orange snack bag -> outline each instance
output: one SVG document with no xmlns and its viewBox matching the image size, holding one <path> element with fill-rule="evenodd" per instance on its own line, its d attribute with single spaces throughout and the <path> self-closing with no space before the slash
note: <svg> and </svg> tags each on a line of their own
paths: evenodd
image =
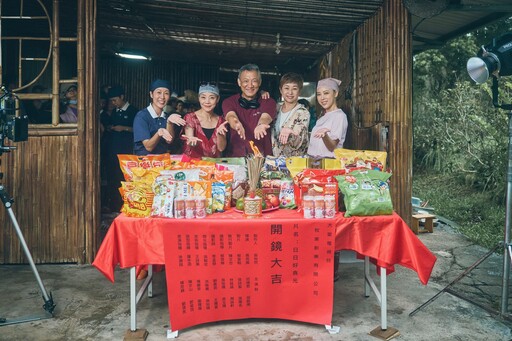
<svg viewBox="0 0 512 341">
<path fill-rule="evenodd" d="M 121 169 L 124 175 L 125 181 L 133 181 L 134 175 L 132 169 L 137 167 L 144 169 L 149 169 L 157 167 L 161 167 L 164 169 L 170 169 L 171 163 L 170 154 L 166 153 L 167 154 L 141 156 L 126 154 L 119 154 L 118 157 Z M 138 170 L 138 175 L 142 173 Z"/>
<path fill-rule="evenodd" d="M 147 217 L 150 215 L 153 201 L 154 195 L 152 191 L 151 186 L 146 183 L 142 182 L 121 182 L 122 186 L 120 189 L 120 192 L 123 198 L 124 202 L 123 206 L 121 210 L 124 213 L 128 216 L 133 217 Z"/>
</svg>

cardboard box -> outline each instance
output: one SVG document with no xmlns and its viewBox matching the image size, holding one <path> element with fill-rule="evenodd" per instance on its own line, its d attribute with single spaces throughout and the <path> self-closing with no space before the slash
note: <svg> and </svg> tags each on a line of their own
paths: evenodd
<svg viewBox="0 0 512 341">
<path fill-rule="evenodd" d="M 334 159 L 326 158 L 321 160 L 321 168 L 323 169 L 327 169 L 331 170 L 336 169 L 341 169 L 342 167 L 341 161 L 337 159 Z"/>
<path fill-rule="evenodd" d="M 292 177 L 293 177 L 298 173 L 303 170 L 307 168 L 310 168 L 311 163 L 311 159 L 308 157 L 290 157 L 286 159 L 286 166 L 288 170 L 289 170 Z"/>
</svg>

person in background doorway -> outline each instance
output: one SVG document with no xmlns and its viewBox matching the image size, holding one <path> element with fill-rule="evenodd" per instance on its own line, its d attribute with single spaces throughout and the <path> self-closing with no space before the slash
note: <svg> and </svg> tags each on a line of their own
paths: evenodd
<svg viewBox="0 0 512 341">
<path fill-rule="evenodd" d="M 304 98 L 302 98 L 298 100 L 298 103 L 302 104 L 309 112 L 310 114 L 310 118 L 308 128 L 308 132 L 311 132 L 317 121 L 317 119 L 314 106 L 311 106 L 310 102 L 306 99 Z"/>
<path fill-rule="evenodd" d="M 110 116 L 109 135 L 109 140 L 106 146 L 107 189 L 110 205 L 110 209 L 114 212 L 118 212 L 122 206 L 123 201 L 118 189 L 121 187 L 121 183 L 124 179 L 118 160 L 118 154 L 133 154 L 133 122 L 138 110 L 126 100 L 124 89 L 120 86 L 112 86 L 108 92 L 108 97 L 114 108 Z"/>
<path fill-rule="evenodd" d="M 309 126 L 310 113 L 303 105 L 298 102 L 300 92 L 303 86 L 303 78 L 299 74 L 293 73 L 286 73 L 281 77 L 279 89 L 283 100 L 282 104 L 278 109 L 278 113 L 272 129 L 272 148 L 274 156 L 301 156 L 305 155 L 308 147 L 309 141 L 308 124 Z"/>
<path fill-rule="evenodd" d="M 33 100 L 24 102 L 25 110 L 29 118 L 30 123 L 35 124 L 48 124 L 52 122 L 52 105 L 50 100 L 46 99 L 35 99 Z M 45 93 L 46 88 L 41 85 L 35 85 L 32 89 L 32 93 L 40 94 Z"/>
<path fill-rule="evenodd" d="M 77 123 L 78 119 L 77 103 L 78 97 L 78 90 L 76 84 L 61 84 L 61 95 L 62 101 L 60 118 L 61 122 L 66 123 Z"/>
</svg>

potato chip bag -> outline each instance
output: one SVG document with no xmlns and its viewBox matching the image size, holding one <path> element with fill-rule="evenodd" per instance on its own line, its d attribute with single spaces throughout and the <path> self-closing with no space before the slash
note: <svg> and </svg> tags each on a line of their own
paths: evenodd
<svg viewBox="0 0 512 341">
<path fill-rule="evenodd" d="M 200 170 L 196 168 L 191 168 L 189 169 L 180 169 L 164 170 L 160 172 L 161 175 L 170 177 L 176 180 L 183 181 L 197 181 L 201 180 L 200 177 Z"/>
<path fill-rule="evenodd" d="M 336 148 L 334 151 L 335 158 L 341 161 L 341 167 L 350 171 L 360 169 L 367 169 L 378 170 L 382 171 L 386 169 L 386 163 L 387 153 L 380 151 L 356 150 L 352 150 L 341 148 Z"/>
<path fill-rule="evenodd" d="M 225 199 L 225 187 L 224 183 L 218 182 L 216 182 L 212 184 L 212 212 L 222 212 L 224 211 Z"/>
<path fill-rule="evenodd" d="M 202 197 L 206 198 L 206 214 L 212 214 L 212 181 L 188 181 L 187 183 L 190 189 L 191 196 L 196 197 Z"/>
<path fill-rule="evenodd" d="M 133 173 L 132 168 L 141 168 L 146 170 L 157 167 L 161 167 L 164 169 L 169 169 L 171 164 L 170 154 L 166 153 L 167 154 L 141 156 L 126 154 L 118 154 L 118 158 L 122 172 L 126 181 L 132 181 L 134 176 Z M 137 169 L 138 174 L 141 175 L 143 171 Z"/>
<path fill-rule="evenodd" d="M 387 181 L 391 175 L 390 173 L 373 170 L 365 170 L 363 171 L 357 170 L 345 175 L 334 177 L 337 179 L 339 188 L 344 196 L 344 201 L 346 209 L 345 217 L 358 216 L 389 215 L 393 213 L 393 206 L 389 190 L 389 186 Z"/>
<path fill-rule="evenodd" d="M 174 180 L 167 178 L 163 177 L 159 177 L 155 181 L 153 185 L 153 190 L 155 194 L 153 201 L 151 212 L 151 216 L 173 218 L 174 216 L 175 182 Z"/>
<path fill-rule="evenodd" d="M 214 181 L 216 182 L 220 182 L 224 183 L 225 187 L 225 197 L 224 210 L 231 208 L 232 194 L 232 188 L 234 177 L 234 173 L 233 171 L 225 170 L 224 171 L 220 170 L 215 170 L 214 175 Z"/>
<path fill-rule="evenodd" d="M 142 182 L 121 182 L 122 188 L 121 186 L 120 193 L 122 194 L 124 203 L 121 211 L 128 216 L 135 217 L 148 217 L 150 214 L 154 195 L 152 191 L 151 186 L 146 183 Z"/>
</svg>

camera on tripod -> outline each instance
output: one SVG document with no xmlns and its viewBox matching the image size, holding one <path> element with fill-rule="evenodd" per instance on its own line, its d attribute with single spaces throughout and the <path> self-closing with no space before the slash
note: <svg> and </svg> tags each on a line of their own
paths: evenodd
<svg viewBox="0 0 512 341">
<path fill-rule="evenodd" d="M 16 102 L 19 98 L 10 91 L 5 86 L 1 86 L 0 90 L 1 94 L 0 99 L 0 154 L 16 148 L 14 147 L 5 145 L 5 138 L 14 142 L 24 141 L 28 140 L 28 115 L 16 116 Z"/>
</svg>

